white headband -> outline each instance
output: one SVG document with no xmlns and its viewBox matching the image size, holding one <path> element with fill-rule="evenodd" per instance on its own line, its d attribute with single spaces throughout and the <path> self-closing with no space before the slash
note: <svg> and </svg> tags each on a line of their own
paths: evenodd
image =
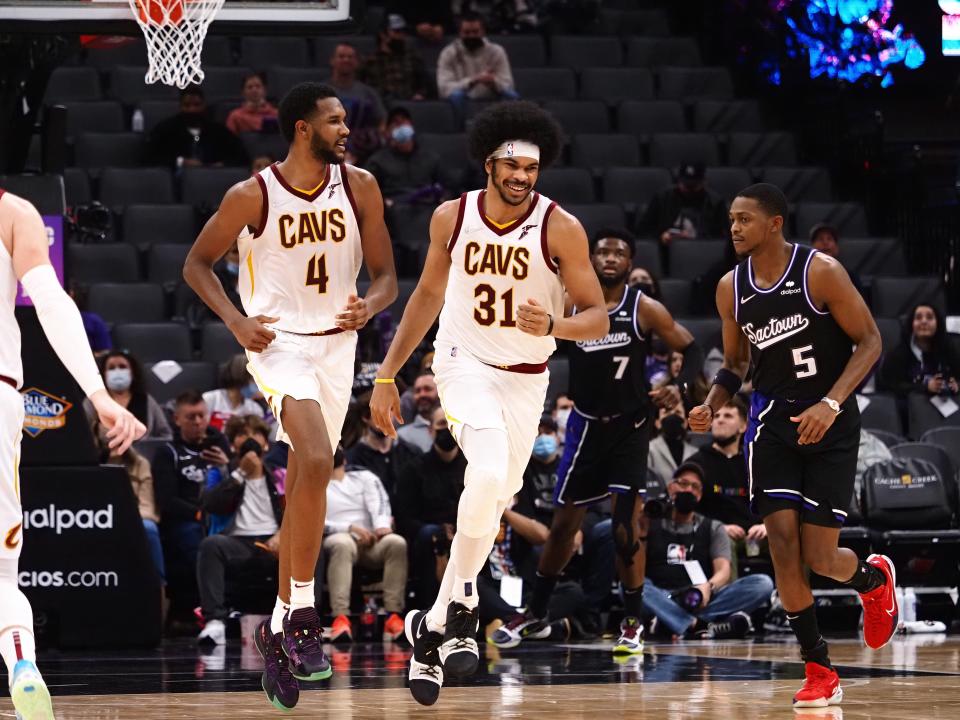
<svg viewBox="0 0 960 720">
<path fill-rule="evenodd" d="M 510 140 L 503 143 L 491 153 L 490 159 L 497 159 L 509 157 L 526 157 L 531 158 L 538 162 L 540 158 L 540 148 L 535 144 L 522 140 Z"/>
</svg>

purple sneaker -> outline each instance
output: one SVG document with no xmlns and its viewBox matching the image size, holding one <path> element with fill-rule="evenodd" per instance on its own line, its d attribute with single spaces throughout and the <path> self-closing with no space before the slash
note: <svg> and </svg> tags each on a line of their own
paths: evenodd
<svg viewBox="0 0 960 720">
<path fill-rule="evenodd" d="M 315 681 L 329 678 L 332 673 L 332 668 L 322 649 L 322 634 L 319 616 L 313 606 L 290 611 L 284 619 L 282 647 L 289 661 L 290 672 L 299 681 Z"/>
<path fill-rule="evenodd" d="M 270 620 L 266 619 L 258 626 L 254 634 L 254 641 L 257 649 L 264 661 L 264 670 L 261 683 L 269 701 L 280 710 L 293 710 L 299 699 L 299 684 L 290 672 L 287 659 L 282 647 L 282 633 L 273 634 L 270 629 Z"/>
</svg>

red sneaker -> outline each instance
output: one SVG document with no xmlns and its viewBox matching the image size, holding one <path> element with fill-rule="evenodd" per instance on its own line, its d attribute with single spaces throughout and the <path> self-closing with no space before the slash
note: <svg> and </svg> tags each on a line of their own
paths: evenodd
<svg viewBox="0 0 960 720">
<path fill-rule="evenodd" d="M 896 631 L 899 623 L 899 608 L 895 590 L 896 586 L 896 574 L 894 564 L 887 556 L 876 554 L 868 556 L 866 562 L 880 570 L 884 575 L 886 580 L 885 584 L 867 593 L 860 595 L 864 611 L 863 626 L 864 643 L 873 650 L 880 649 L 888 643 Z"/>
<path fill-rule="evenodd" d="M 352 642 L 352 625 L 349 619 L 346 615 L 339 615 L 334 618 L 329 637 L 330 642 Z"/>
<path fill-rule="evenodd" d="M 397 613 L 393 613 L 385 620 L 383 631 L 383 642 L 394 642 L 404 635 L 404 620 Z"/>
<path fill-rule="evenodd" d="M 805 667 L 806 678 L 802 688 L 794 695 L 793 706 L 798 708 L 811 707 L 826 707 L 832 705 L 838 705 L 842 701 L 843 693 L 837 673 L 833 670 L 814 662 L 806 662 Z"/>
</svg>

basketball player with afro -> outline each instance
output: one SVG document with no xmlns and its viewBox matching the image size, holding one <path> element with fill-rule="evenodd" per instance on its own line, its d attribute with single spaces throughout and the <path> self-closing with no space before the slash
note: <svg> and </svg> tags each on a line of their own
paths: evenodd
<svg viewBox="0 0 960 720">
<path fill-rule="evenodd" d="M 435 704 L 445 677 L 465 677 L 477 669 L 478 598 L 475 581 L 491 550 L 503 511 L 522 484 L 522 474 L 530 458 L 548 386 L 547 361 L 556 348 L 556 339 L 594 341 L 607 335 L 609 324 L 604 298 L 590 259 L 586 234 L 577 219 L 534 190 L 540 170 L 558 157 L 562 132 L 551 115 L 530 102 L 507 102 L 491 106 L 476 117 L 468 136 L 471 155 L 485 165 L 487 185 L 437 207 L 431 222 L 429 250 L 423 272 L 380 370 L 370 404 L 372 418 L 381 431 L 395 437 L 393 418 L 400 422 L 400 400 L 393 378 L 440 314 L 433 367 L 445 417 L 468 462 L 449 561 L 436 602 L 429 611 L 411 610 L 406 617 L 406 634 L 414 649 L 409 675 L 411 694 L 423 705 Z M 564 318 L 564 292 L 579 309 L 576 315 Z"/>
</svg>

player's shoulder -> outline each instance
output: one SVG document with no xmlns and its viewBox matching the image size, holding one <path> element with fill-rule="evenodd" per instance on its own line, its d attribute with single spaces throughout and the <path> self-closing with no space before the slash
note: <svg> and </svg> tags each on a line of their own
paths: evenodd
<svg viewBox="0 0 960 720">
<path fill-rule="evenodd" d="M 8 191 L 4 191 L 0 197 L 0 206 L 8 213 L 17 216 L 25 214 L 35 215 L 39 214 L 34 205 L 29 200 Z"/>
<path fill-rule="evenodd" d="M 842 265 L 838 260 L 819 251 L 810 250 L 812 257 L 811 256 L 809 267 L 809 272 L 830 274 L 842 272 L 846 272 Z"/>
<path fill-rule="evenodd" d="M 553 208 L 546 220 L 546 227 L 548 227 L 551 236 L 559 235 L 576 235 L 585 237 L 586 235 L 583 225 L 576 216 L 564 208 L 559 204 L 546 198 L 541 198 L 542 201 L 546 201 L 545 209 L 551 207 Z"/>
<path fill-rule="evenodd" d="M 441 222 L 455 222 L 460 213 L 461 204 L 465 202 L 466 192 L 464 194 L 456 198 L 442 202 L 436 208 L 433 213 L 433 220 Z"/>
<path fill-rule="evenodd" d="M 255 200 L 259 202 L 262 197 L 262 193 L 260 183 L 263 181 L 258 179 L 258 175 L 253 175 L 236 183 L 229 188 L 225 194 L 224 201 L 248 201 Z"/>
<path fill-rule="evenodd" d="M 358 186 L 362 187 L 372 183 L 376 186 L 377 182 L 375 176 L 369 171 L 357 166 L 347 163 L 341 163 L 341 172 L 352 186 Z"/>
</svg>

